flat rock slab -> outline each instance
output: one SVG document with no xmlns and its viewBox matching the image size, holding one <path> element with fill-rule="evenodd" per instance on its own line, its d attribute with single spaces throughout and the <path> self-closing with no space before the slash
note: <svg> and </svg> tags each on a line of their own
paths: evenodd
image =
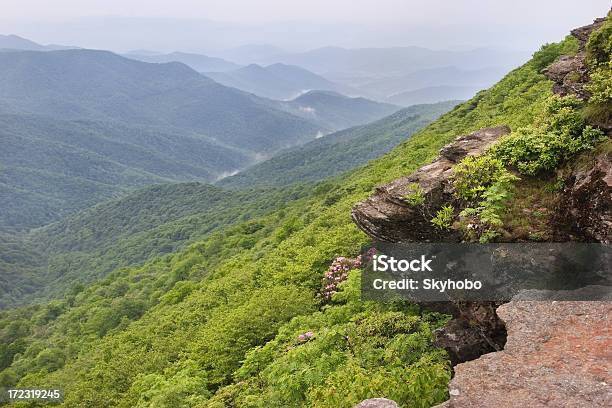
<svg viewBox="0 0 612 408">
<path fill-rule="evenodd" d="M 610 321 L 612 302 L 562 301 L 513 301 L 498 308 L 497 313 L 505 323 L 508 331 L 507 343 L 503 351 L 487 354 L 478 359 L 455 366 L 455 376 L 449 386 L 450 399 L 444 407 L 462 408 L 475 407 L 505 408 L 528 407 L 532 408 L 549 407 L 579 408 L 612 406 L 612 341 Z"/>
</svg>

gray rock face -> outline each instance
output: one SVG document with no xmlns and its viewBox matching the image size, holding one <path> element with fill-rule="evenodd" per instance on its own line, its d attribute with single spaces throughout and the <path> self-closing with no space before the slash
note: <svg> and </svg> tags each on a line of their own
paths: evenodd
<svg viewBox="0 0 612 408">
<path fill-rule="evenodd" d="M 565 240 L 569 239 L 576 240 L 608 243 L 612 242 L 612 151 L 606 151 L 595 156 L 588 165 L 578 166 L 567 181 L 559 207 L 556 222 L 560 229 L 559 240 Z"/>
<path fill-rule="evenodd" d="M 439 157 L 430 164 L 422 167 L 411 175 L 403 177 L 377 189 L 376 194 L 366 200 L 355 205 L 352 211 L 352 219 L 362 230 L 375 239 L 387 242 L 426 242 L 459 241 L 460 238 L 453 233 L 439 230 L 430 223 L 431 219 L 441 207 L 453 201 L 450 180 L 452 166 L 468 155 L 479 155 L 503 135 L 510 133 L 510 129 L 506 126 L 486 128 L 465 136 L 458 137 L 456 141 L 442 148 Z M 417 188 L 425 198 L 423 205 L 414 206 L 410 203 L 409 196 L 414 193 Z"/>
<path fill-rule="evenodd" d="M 605 17 L 595 19 L 593 23 L 589 25 L 584 26 L 571 30 L 571 34 L 578 40 L 581 48 L 584 48 L 588 40 L 591 33 L 601 27 L 604 23 L 606 19 Z"/>
<path fill-rule="evenodd" d="M 399 405 L 393 401 L 385 398 L 375 398 L 371 399 L 365 400 L 358 404 L 355 408 L 399 408 Z"/>
<path fill-rule="evenodd" d="M 585 87 L 589 80 L 588 68 L 585 61 L 586 56 L 585 49 L 586 44 L 591 33 L 599 28 L 605 22 L 605 18 L 598 18 L 592 24 L 577 28 L 570 32 L 579 41 L 579 52 L 573 56 L 563 55 L 556 61 L 542 71 L 545 75 L 554 82 L 553 89 L 554 93 L 564 96 L 572 94 L 585 101 L 591 96 Z"/>
<path fill-rule="evenodd" d="M 581 52 L 574 56 L 562 56 L 556 61 L 542 71 L 546 76 L 554 82 L 553 87 L 553 92 L 561 96 L 574 95 L 583 100 L 588 99 L 590 95 L 585 87 L 589 80 L 589 76 L 587 67 L 585 63 L 585 53 Z"/>
<path fill-rule="evenodd" d="M 573 302 L 513 301 L 500 307 L 497 312 L 506 325 L 508 333 L 508 340 L 503 351 L 486 354 L 475 360 L 457 365 L 455 369 L 455 375 L 449 386 L 450 400 L 441 406 L 448 408 L 513 408 L 518 407 L 545 408 L 557 407 L 572 408 L 601 407 L 612 407 L 612 339 L 611 330 L 612 302 L 591 302 L 579 301 Z"/>
<path fill-rule="evenodd" d="M 447 351 L 453 366 L 479 357 L 484 354 L 501 350 L 506 342 L 506 327 L 495 312 L 500 303 L 490 302 L 457 302 L 453 303 L 459 312 L 445 326 L 435 331 L 434 345 Z"/>
</svg>

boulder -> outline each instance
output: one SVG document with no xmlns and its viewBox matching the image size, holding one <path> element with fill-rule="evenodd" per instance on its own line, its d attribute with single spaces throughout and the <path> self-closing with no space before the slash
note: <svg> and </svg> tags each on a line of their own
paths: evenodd
<svg viewBox="0 0 612 408">
<path fill-rule="evenodd" d="M 503 351 L 486 354 L 475 360 L 457 365 L 455 369 L 455 375 L 449 386 L 450 400 L 438 407 L 453 408 L 476 408 L 553 407 L 576 408 L 612 406 L 612 396 L 610 385 L 612 378 L 612 330 L 609 319 L 612 314 L 612 302 L 566 301 L 547 302 L 543 301 L 513 301 L 501 306 L 497 312 L 506 325 L 508 338 Z"/>
<path fill-rule="evenodd" d="M 596 18 L 593 23 L 588 25 L 576 28 L 571 31 L 571 35 L 575 37 L 579 43 L 580 49 L 584 49 L 589 38 L 592 32 L 596 30 L 601 27 L 604 23 L 607 18 L 603 17 L 601 18 Z"/>
<path fill-rule="evenodd" d="M 561 96 L 574 95 L 583 100 L 589 99 L 590 95 L 585 86 L 589 80 L 588 69 L 585 62 L 585 53 L 581 52 L 573 56 L 566 55 L 562 56 L 542 71 L 546 77 L 553 81 L 553 92 Z"/>
</svg>

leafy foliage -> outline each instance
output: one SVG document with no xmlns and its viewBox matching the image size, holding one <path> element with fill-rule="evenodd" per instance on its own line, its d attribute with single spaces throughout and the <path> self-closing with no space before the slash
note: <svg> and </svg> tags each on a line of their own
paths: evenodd
<svg viewBox="0 0 612 408">
<path fill-rule="evenodd" d="M 604 139 L 603 133 L 599 130 L 587 125 L 580 111 L 581 103 L 576 97 L 560 97 L 554 96 L 548 99 L 544 113 L 535 124 L 517 129 L 490 150 L 493 156 L 501 160 L 504 164 L 516 167 L 519 172 L 528 175 L 533 175 L 555 169 L 558 165 L 577 153 L 590 149 L 598 142 Z"/>
<path fill-rule="evenodd" d="M 473 200 L 481 197 L 488 187 L 495 183 L 506 171 L 501 161 L 488 155 L 478 156 L 468 156 L 453 168 L 453 186 L 455 194 L 460 198 L 466 200 Z"/>
<path fill-rule="evenodd" d="M 477 239 L 482 243 L 489 242 L 500 235 L 499 230 L 504 226 L 502 218 L 506 210 L 506 205 L 511 196 L 515 182 L 520 179 L 505 170 L 506 169 L 498 170 L 496 175 L 489 186 L 483 189 L 478 196 L 480 200 L 476 207 L 467 207 L 459 215 L 463 222 L 463 227 L 466 233 L 466 237 L 471 240 Z"/>
<path fill-rule="evenodd" d="M 600 28 L 592 33 L 586 45 L 587 57 L 587 61 L 590 71 L 590 82 L 587 86 L 587 90 L 591 93 L 586 109 L 586 116 L 596 123 L 610 123 L 612 120 L 612 20 L 612 13 L 609 11 L 607 19 Z"/>
<path fill-rule="evenodd" d="M 432 218 L 431 223 L 438 228 L 442 230 L 450 230 L 454 216 L 454 208 L 450 205 L 446 205 L 436 212 L 436 215 Z"/>
<path fill-rule="evenodd" d="M 409 192 L 404 197 L 408 204 L 414 207 L 420 206 L 424 203 L 425 199 L 424 193 L 422 189 L 418 183 L 413 183 L 408 186 Z"/>
</svg>

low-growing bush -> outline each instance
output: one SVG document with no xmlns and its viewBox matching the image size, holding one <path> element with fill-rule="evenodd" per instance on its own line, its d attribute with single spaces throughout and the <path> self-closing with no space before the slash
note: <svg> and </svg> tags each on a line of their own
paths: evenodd
<svg viewBox="0 0 612 408">
<path fill-rule="evenodd" d="M 466 200 L 471 200 L 478 199 L 486 190 L 490 186 L 506 171 L 501 161 L 490 156 L 486 155 L 477 157 L 473 156 L 468 156 L 453 168 L 453 185 L 456 197 Z"/>
<path fill-rule="evenodd" d="M 539 173 L 553 170 L 576 153 L 593 148 L 595 144 L 604 138 L 603 133 L 599 130 L 587 125 L 579 109 L 583 104 L 576 98 L 571 96 L 565 97 L 552 96 L 549 100 L 545 111 L 539 123 L 521 128 L 511 133 L 490 149 L 491 156 L 498 159 L 505 165 L 515 167 L 520 173 L 532 176 Z"/>
<path fill-rule="evenodd" d="M 438 210 L 435 216 L 432 218 L 431 223 L 439 229 L 444 230 L 448 230 L 451 228 L 454 215 L 454 209 L 451 205 L 447 205 Z"/>
</svg>

